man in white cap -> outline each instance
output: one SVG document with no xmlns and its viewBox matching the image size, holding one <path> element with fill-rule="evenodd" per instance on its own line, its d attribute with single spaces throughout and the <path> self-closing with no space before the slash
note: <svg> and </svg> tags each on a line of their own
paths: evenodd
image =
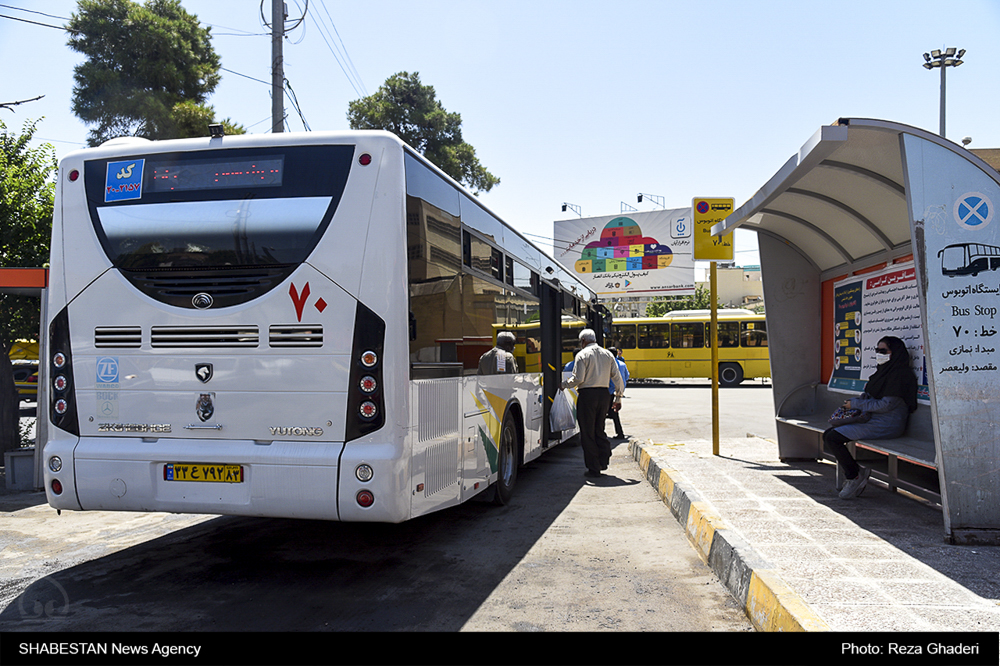
<svg viewBox="0 0 1000 666">
<path fill-rule="evenodd" d="M 595 330 L 585 328 L 579 336 L 582 349 L 576 354 L 571 377 L 562 383 L 562 389 L 578 387 L 577 415 L 587 477 L 599 477 L 608 466 L 612 452 L 610 442 L 605 433 L 605 419 L 612 402 L 619 407 L 625 388 L 615 357 L 597 344 Z M 614 396 L 608 389 L 614 385 Z"/>
<path fill-rule="evenodd" d="M 478 368 L 478 375 L 501 374 L 509 374 L 518 372 L 516 361 L 513 353 L 516 339 L 513 333 L 506 331 L 502 331 L 497 336 L 497 342 L 495 347 L 481 356 Z"/>
</svg>

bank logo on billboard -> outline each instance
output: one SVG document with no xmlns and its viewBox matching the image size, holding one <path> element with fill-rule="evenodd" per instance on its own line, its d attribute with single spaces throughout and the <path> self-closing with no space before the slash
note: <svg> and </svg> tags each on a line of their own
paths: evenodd
<svg viewBox="0 0 1000 666">
<path fill-rule="evenodd" d="M 957 198 L 954 207 L 954 214 L 956 222 L 962 227 L 966 229 L 976 230 L 985 228 L 992 221 L 994 214 L 994 207 L 989 198 L 979 192 L 970 192 Z"/>
</svg>

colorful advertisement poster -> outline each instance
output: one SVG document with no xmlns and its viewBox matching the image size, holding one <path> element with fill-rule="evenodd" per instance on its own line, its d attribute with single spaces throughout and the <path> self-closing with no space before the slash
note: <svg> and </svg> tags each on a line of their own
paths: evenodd
<svg viewBox="0 0 1000 666">
<path fill-rule="evenodd" d="M 862 392 L 868 379 L 876 370 L 875 347 L 880 338 L 893 335 L 903 341 L 909 351 L 911 366 L 918 380 L 918 400 L 926 404 L 929 400 L 919 299 L 914 263 L 908 262 L 894 265 L 878 272 L 847 278 L 834 284 L 834 369 L 828 386 L 830 390 L 854 394 Z"/>
<path fill-rule="evenodd" d="M 554 222 L 555 258 L 600 296 L 613 297 L 643 294 L 692 295 L 695 291 L 694 259 L 692 253 L 693 218 L 690 208 L 684 208 L 559 221 Z"/>
</svg>

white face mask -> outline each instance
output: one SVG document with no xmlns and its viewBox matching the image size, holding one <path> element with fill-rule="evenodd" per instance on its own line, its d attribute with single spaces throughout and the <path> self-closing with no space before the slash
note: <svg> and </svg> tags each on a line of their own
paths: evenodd
<svg viewBox="0 0 1000 666">
<path fill-rule="evenodd" d="M 891 356 L 890 354 L 880 354 L 876 353 L 875 357 L 878 365 L 881 365 L 889 361 Z"/>
</svg>

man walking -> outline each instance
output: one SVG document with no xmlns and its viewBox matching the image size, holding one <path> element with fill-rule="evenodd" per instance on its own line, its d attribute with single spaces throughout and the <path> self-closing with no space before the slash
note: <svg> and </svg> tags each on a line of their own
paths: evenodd
<svg viewBox="0 0 1000 666">
<path fill-rule="evenodd" d="M 610 442 L 605 433 L 605 419 L 612 403 L 619 406 L 625 387 L 615 358 L 611 353 L 597 345 L 595 332 L 591 329 L 585 329 L 578 335 L 582 348 L 575 356 L 572 376 L 561 384 L 563 389 L 578 387 L 577 416 L 580 429 L 580 436 L 586 468 L 585 477 L 601 477 L 601 471 L 607 468 L 612 452 Z M 614 396 L 608 389 L 614 385 Z"/>
<path fill-rule="evenodd" d="M 495 347 L 481 356 L 478 368 L 478 375 L 503 374 L 518 373 L 517 365 L 513 355 L 516 339 L 513 333 L 506 331 L 502 331 L 497 336 L 497 342 Z"/>
<path fill-rule="evenodd" d="M 615 439 L 621 439 L 625 438 L 620 419 L 620 403 L 618 404 L 612 404 L 607 415 L 612 421 L 615 427 Z M 629 377 L 629 372 L 625 363 L 621 356 L 621 351 L 616 348 L 612 347 L 607 350 L 615 357 L 623 382 L 626 387 Z M 614 381 L 609 383 L 609 394 L 614 395 L 615 391 Z"/>
</svg>

